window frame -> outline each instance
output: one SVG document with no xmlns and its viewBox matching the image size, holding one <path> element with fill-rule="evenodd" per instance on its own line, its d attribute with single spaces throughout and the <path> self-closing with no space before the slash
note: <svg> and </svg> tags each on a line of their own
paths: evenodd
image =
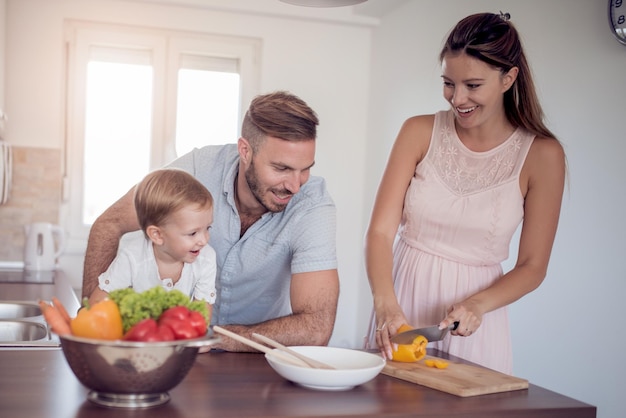
<svg viewBox="0 0 626 418">
<path fill-rule="evenodd" d="M 65 67 L 65 133 L 61 222 L 68 234 L 67 253 L 84 253 L 90 226 L 82 223 L 83 182 L 85 124 L 86 78 L 90 46 L 105 46 L 124 49 L 133 48 L 149 51 L 152 55 L 153 73 L 152 131 L 151 137 L 150 170 L 158 168 L 173 160 L 176 156 L 175 132 L 176 124 L 177 72 L 182 62 L 181 55 L 193 55 L 237 60 L 240 77 L 240 106 L 238 118 L 240 127 L 247 105 L 259 91 L 261 40 L 254 38 L 113 24 L 68 20 L 64 24 L 66 62 Z"/>
</svg>

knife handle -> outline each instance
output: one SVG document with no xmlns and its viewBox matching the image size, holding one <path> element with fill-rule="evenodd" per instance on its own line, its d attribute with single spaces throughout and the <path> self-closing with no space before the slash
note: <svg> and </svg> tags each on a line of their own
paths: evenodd
<svg viewBox="0 0 626 418">
<path fill-rule="evenodd" d="M 448 328 L 453 331 L 457 329 L 459 325 L 459 321 L 453 321 L 455 322 L 448 327 Z"/>
</svg>

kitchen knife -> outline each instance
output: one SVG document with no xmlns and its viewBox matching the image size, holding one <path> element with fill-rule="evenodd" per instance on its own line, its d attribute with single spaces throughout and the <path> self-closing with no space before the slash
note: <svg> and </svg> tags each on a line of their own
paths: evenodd
<svg viewBox="0 0 626 418">
<path fill-rule="evenodd" d="M 449 330 L 456 330 L 460 321 L 456 321 L 448 327 L 440 330 L 438 325 L 406 331 L 395 335 L 396 336 L 391 337 L 391 342 L 397 344 L 411 344 L 418 335 L 424 336 L 429 342 L 442 340 Z"/>
</svg>

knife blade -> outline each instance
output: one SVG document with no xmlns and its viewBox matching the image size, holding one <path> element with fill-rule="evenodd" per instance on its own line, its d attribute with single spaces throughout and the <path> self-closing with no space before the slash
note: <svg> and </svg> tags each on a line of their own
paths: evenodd
<svg viewBox="0 0 626 418">
<path fill-rule="evenodd" d="M 397 334 L 391 337 L 391 342 L 397 344 L 411 344 L 418 335 L 424 336 L 429 342 L 442 340 L 450 330 L 456 330 L 460 321 L 456 321 L 448 327 L 440 330 L 438 325 L 430 326 L 428 327 L 410 330 Z"/>
</svg>

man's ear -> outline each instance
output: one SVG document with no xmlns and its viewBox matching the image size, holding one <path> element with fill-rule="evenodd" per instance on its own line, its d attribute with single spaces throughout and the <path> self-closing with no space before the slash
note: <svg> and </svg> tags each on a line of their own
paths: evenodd
<svg viewBox="0 0 626 418">
<path fill-rule="evenodd" d="M 252 148 L 248 140 L 242 137 L 240 137 L 238 141 L 238 150 L 240 157 L 241 161 L 247 164 L 252 160 Z"/>
<path fill-rule="evenodd" d="M 151 225 L 146 228 L 146 233 L 148 237 L 154 244 L 158 245 L 162 245 L 163 241 L 162 234 L 160 228 L 154 225 Z"/>
</svg>

